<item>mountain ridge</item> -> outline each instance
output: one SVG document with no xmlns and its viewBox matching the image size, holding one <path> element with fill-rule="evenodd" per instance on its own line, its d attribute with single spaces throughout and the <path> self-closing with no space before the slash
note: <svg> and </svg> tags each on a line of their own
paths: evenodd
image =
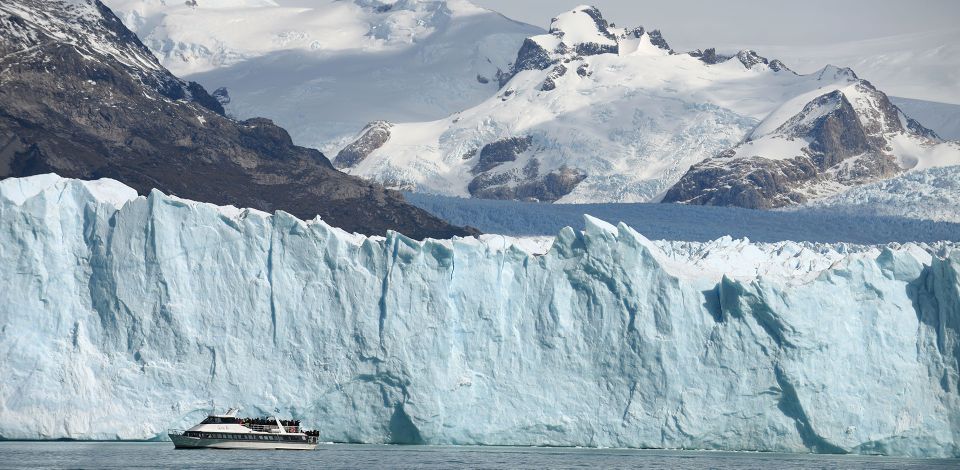
<svg viewBox="0 0 960 470">
<path fill-rule="evenodd" d="M 367 146 L 363 158 L 334 163 L 348 172 L 406 190 L 462 197 L 529 199 L 552 202 L 674 202 L 730 204 L 761 208 L 793 204 L 843 191 L 848 187 L 888 177 L 933 160 L 938 164 L 960 164 L 960 147 L 948 144 L 897 109 L 883 93 L 848 69 L 828 65 L 813 74 L 799 75 L 777 59 L 768 59 L 749 49 L 727 56 L 710 49 L 681 53 L 673 50 L 658 30 L 613 27 L 596 8 L 584 4 L 555 16 L 548 33 L 525 39 L 510 69 L 501 76 L 501 91 L 478 106 L 452 114 L 444 120 L 394 123 L 375 146 Z M 870 134 L 870 157 L 854 159 L 855 142 L 841 140 L 825 146 L 826 134 L 814 143 L 817 163 L 788 166 L 780 160 L 803 156 L 809 136 L 796 132 L 785 138 L 787 145 L 767 146 L 754 164 L 714 157 L 771 139 L 763 138 L 821 96 L 841 89 L 857 99 L 826 133 Z M 703 197 L 727 184 L 736 184 L 735 194 L 750 192 L 750 196 Z M 755 183 L 748 179 L 756 167 L 768 174 Z M 713 165 L 709 171 L 689 171 L 708 159 Z M 489 160 L 493 148 L 510 149 Z M 748 191 L 750 185 L 767 184 L 762 190 Z M 521 147 L 503 146 L 513 141 L 526 143 Z M 865 129 L 894 129 L 880 134 Z M 845 96 L 833 98 L 837 103 L 848 101 Z M 723 169 L 724 161 L 737 168 Z M 853 83 L 867 92 L 855 92 Z"/>
<path fill-rule="evenodd" d="M 110 10 L 99 1 L 69 0 L 19 0 L 0 5 L 4 27 L 0 29 L 0 49 L 6 62 L 0 73 L 0 134 L 0 178 L 53 172 L 76 178 L 112 177 L 146 194 L 154 188 L 183 197 L 272 211 L 281 209 L 308 219 L 319 214 L 331 223 L 352 231 L 381 234 L 392 228 L 419 237 L 473 233 L 444 222 L 404 202 L 400 194 L 338 172 L 320 151 L 294 146 L 288 133 L 265 118 L 256 118 L 238 122 L 224 117 L 222 106 L 199 85 L 172 76 Z"/>
</svg>

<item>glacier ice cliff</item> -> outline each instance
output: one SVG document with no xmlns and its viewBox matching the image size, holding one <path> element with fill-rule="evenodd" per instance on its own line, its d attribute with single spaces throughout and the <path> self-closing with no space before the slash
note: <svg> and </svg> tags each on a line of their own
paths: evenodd
<svg viewBox="0 0 960 470">
<path fill-rule="evenodd" d="M 588 218 L 584 232 L 565 229 L 551 240 L 515 240 L 497 236 L 417 242 L 393 233 L 384 238 L 348 234 L 319 221 L 192 202 L 154 192 L 145 198 L 113 181 L 84 182 L 45 175 L 0 181 L 0 434 L 4 438 L 145 439 L 163 435 L 167 427 L 190 425 L 214 407 L 241 406 L 246 414 L 280 413 L 319 428 L 323 441 L 586 446 L 878 453 L 921 456 L 960 456 L 958 375 L 960 314 L 960 253 L 950 245 L 832 246 L 794 243 L 758 244 L 725 238 L 711 243 L 651 242 L 632 229 Z"/>
</svg>

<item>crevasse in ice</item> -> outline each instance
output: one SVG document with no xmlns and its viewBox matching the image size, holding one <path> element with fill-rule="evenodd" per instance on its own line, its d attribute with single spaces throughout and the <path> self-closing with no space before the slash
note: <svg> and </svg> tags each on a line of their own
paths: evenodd
<svg viewBox="0 0 960 470">
<path fill-rule="evenodd" d="M 828 247 L 788 242 L 764 245 L 726 239 L 707 244 L 652 242 L 626 226 L 589 219 L 584 233 L 564 228 L 546 249 L 538 251 L 536 241 L 498 237 L 417 242 L 396 234 L 380 238 L 347 234 L 322 222 L 192 202 L 153 192 L 146 198 L 113 181 L 82 182 L 46 175 L 0 181 L 0 434 L 5 438 L 141 439 L 162 436 L 167 428 L 192 424 L 214 407 L 241 406 L 245 414 L 274 413 L 303 420 L 328 441 L 633 447 L 877 453 L 959 457 L 958 332 L 960 325 L 960 254 L 948 246 Z"/>
</svg>

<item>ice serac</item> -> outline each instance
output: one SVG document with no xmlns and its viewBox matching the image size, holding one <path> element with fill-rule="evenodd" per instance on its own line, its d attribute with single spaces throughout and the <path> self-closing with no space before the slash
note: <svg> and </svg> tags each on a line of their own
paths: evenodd
<svg viewBox="0 0 960 470">
<path fill-rule="evenodd" d="M 114 181 L 84 182 L 47 175 L 0 182 L 0 346 L 0 434 L 5 438 L 153 438 L 169 427 L 187 424 L 217 406 L 241 405 L 247 413 L 280 413 L 319 427 L 323 441 L 448 444 L 570 445 L 663 448 L 876 453 L 959 457 L 958 334 L 960 327 L 960 254 L 949 245 L 868 247 L 783 243 L 768 245 L 725 239 L 707 244 L 652 242 L 630 228 L 588 218 L 584 232 L 563 229 L 543 255 L 530 254 L 524 242 L 497 236 L 417 242 L 391 232 L 384 238 L 350 235 L 317 220 L 197 203 L 153 192 L 141 198 Z"/>
</svg>

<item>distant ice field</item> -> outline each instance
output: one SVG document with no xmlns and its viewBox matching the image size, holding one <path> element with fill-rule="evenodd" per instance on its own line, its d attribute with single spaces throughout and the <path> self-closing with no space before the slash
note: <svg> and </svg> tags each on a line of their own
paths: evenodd
<svg viewBox="0 0 960 470">
<path fill-rule="evenodd" d="M 876 244 L 894 242 L 909 242 L 960 241 L 960 223 L 939 222 L 895 216 L 857 215 L 846 208 L 806 208 L 790 212 L 764 211 L 724 207 L 639 203 L 561 204 L 469 199 L 406 193 L 408 201 L 455 224 L 473 226 L 484 232 L 517 236 L 554 235 L 563 227 L 570 226 L 579 230 L 584 228 L 583 213 L 614 223 L 621 221 L 653 239 L 696 241 L 709 241 L 725 236 L 736 238 L 746 237 L 756 242 L 772 242 L 786 240 L 826 243 L 843 242 L 861 244 Z"/>
</svg>

